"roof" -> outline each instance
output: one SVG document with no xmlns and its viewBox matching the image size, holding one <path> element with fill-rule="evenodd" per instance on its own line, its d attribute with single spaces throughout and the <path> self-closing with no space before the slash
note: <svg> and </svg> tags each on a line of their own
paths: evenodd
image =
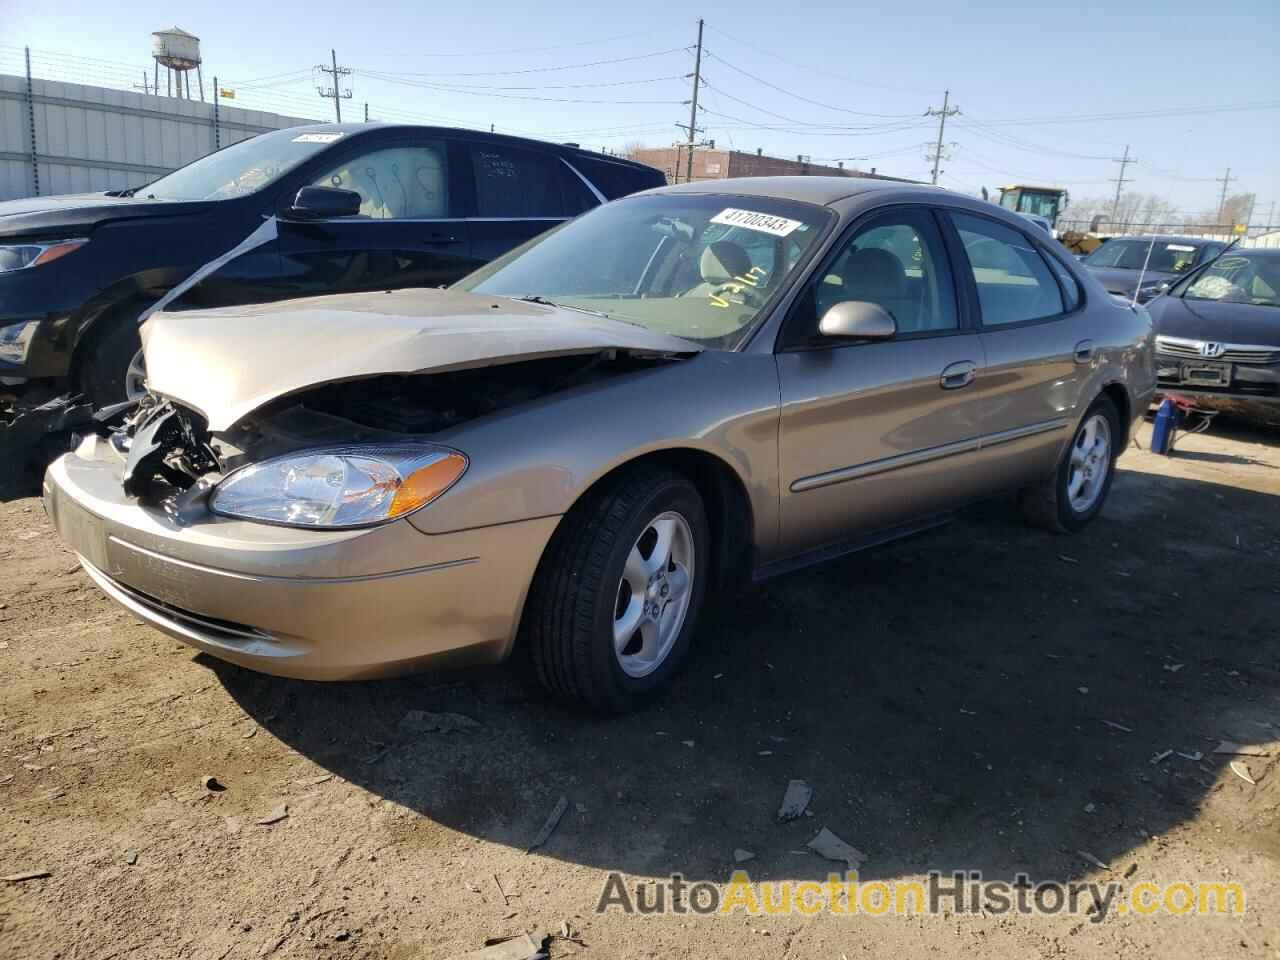
<svg viewBox="0 0 1280 960">
<path fill-rule="evenodd" d="M 1022 190 L 1030 190 L 1046 192 L 1056 192 L 1061 193 L 1066 192 L 1064 188 L 1053 186 L 1043 186 L 1027 184 L 1013 184 L 999 187 L 1001 191 Z"/>
<path fill-rule="evenodd" d="M 704 194 L 729 194 L 801 201 L 819 205 L 828 205 L 853 196 L 874 192 L 881 193 L 899 192 L 916 196 L 923 194 L 955 195 L 950 191 L 930 186 L 904 182 L 854 177 L 792 176 L 773 177 L 748 177 L 698 181 L 660 188 L 650 192 Z"/>
<path fill-rule="evenodd" d="M 478 136 L 494 142 L 504 142 L 517 146 L 536 146 L 543 149 L 550 147 L 570 155 L 580 155 L 595 160 L 652 172 L 653 167 L 622 157 L 596 152 L 574 144 L 560 143 L 460 127 L 450 127 L 371 121 L 334 123 L 322 122 L 300 125 L 289 129 L 332 133 L 336 131 L 352 135 L 369 132 L 400 129 L 417 133 L 430 133 L 465 134 L 469 136 Z"/>
<path fill-rule="evenodd" d="M 1211 242 L 1222 242 L 1209 237 L 1199 236 L 1190 236 L 1167 234 L 1141 234 L 1139 235 L 1114 235 L 1109 238 L 1108 242 L 1120 240 L 1129 241 L 1152 242 L 1167 242 L 1199 245 Z"/>
</svg>

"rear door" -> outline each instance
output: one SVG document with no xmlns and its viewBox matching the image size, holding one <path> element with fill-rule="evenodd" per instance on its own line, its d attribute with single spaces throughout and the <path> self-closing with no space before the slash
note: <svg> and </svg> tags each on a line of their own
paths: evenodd
<svg viewBox="0 0 1280 960">
<path fill-rule="evenodd" d="M 975 465 L 976 441 L 982 422 L 977 386 L 985 374 L 982 344 L 956 294 L 952 268 L 934 215 L 924 206 L 893 207 L 859 222 L 816 270 L 788 319 L 778 360 L 782 406 L 780 427 L 781 541 L 783 554 L 795 554 L 918 519 L 976 495 L 983 481 Z M 893 314 L 899 333 L 889 341 L 858 342 L 826 340 L 816 331 L 821 314 L 842 299 L 875 302 Z"/>
<path fill-rule="evenodd" d="M 362 138 L 307 178 L 310 184 L 352 190 L 362 197 L 359 215 L 320 221 L 291 220 L 283 214 L 279 228 L 283 284 L 289 296 L 411 287 L 434 287 L 454 282 L 476 265 L 457 180 L 467 160 L 459 142 L 443 138 L 404 136 L 393 140 Z"/>
<path fill-rule="evenodd" d="M 1068 431 L 1080 413 L 1076 408 L 1096 348 L 1080 322 L 1084 294 L 1065 266 L 1026 232 L 978 214 L 953 210 L 943 216 L 952 236 L 962 290 L 975 307 L 988 368 L 976 391 L 983 403 L 982 448 L 980 458 L 992 488 L 1011 487 L 1052 470 Z"/>
<path fill-rule="evenodd" d="M 485 263 L 599 203 L 585 183 L 553 152 L 512 145 L 502 141 L 473 140 L 466 143 L 469 159 L 469 221 L 472 254 L 479 263 Z"/>
</svg>

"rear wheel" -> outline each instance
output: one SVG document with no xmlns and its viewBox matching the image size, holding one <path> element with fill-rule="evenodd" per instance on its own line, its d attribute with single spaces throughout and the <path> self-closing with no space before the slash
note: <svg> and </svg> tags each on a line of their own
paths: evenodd
<svg viewBox="0 0 1280 960">
<path fill-rule="evenodd" d="M 1084 416 L 1070 445 L 1056 471 L 1035 487 L 1023 491 L 1019 502 L 1029 522 L 1057 532 L 1078 532 L 1101 511 L 1113 479 L 1116 459 L 1120 452 L 1116 447 L 1122 435 L 1119 419 L 1114 403 L 1106 396 L 1096 399 Z"/>
<path fill-rule="evenodd" d="M 524 636 L 539 682 L 560 700 L 602 712 L 621 712 L 636 708 L 659 693 L 674 676 L 688 649 L 703 604 L 710 552 L 710 536 L 702 500 L 693 485 L 679 473 L 660 467 L 642 467 L 626 473 L 588 498 L 567 515 L 541 562 L 524 616 Z"/>
</svg>

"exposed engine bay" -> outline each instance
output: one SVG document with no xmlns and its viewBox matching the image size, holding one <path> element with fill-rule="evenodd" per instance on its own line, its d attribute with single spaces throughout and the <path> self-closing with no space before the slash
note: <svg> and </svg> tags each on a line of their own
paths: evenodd
<svg viewBox="0 0 1280 960">
<path fill-rule="evenodd" d="M 280 398 L 249 415 L 224 433 L 212 435 L 200 414 L 176 402 L 152 395 L 142 399 L 110 441 L 126 459 L 123 483 L 126 493 L 150 503 L 204 481 L 210 485 L 237 467 L 313 446 L 422 437 L 548 395 L 671 360 L 669 356 L 636 355 L 626 351 L 610 350 L 597 353 L 541 359 L 455 371 L 383 376 L 328 383 Z"/>
</svg>

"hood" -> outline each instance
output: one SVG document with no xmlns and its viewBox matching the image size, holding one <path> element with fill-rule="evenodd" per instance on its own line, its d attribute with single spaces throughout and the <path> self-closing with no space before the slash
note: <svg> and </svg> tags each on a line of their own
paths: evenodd
<svg viewBox="0 0 1280 960">
<path fill-rule="evenodd" d="M 129 218 L 184 215 L 209 209 L 216 201 L 161 201 L 142 198 L 113 196 L 106 193 L 92 193 L 30 198 L 0 202 L 0 237 L 16 236 L 54 231 L 85 231 L 109 220 Z"/>
<path fill-rule="evenodd" d="M 1156 333 L 1176 337 L 1248 345 L 1270 346 L 1280 348 L 1280 308 L 1256 305 L 1206 300 L 1189 300 L 1175 296 L 1160 298 L 1150 306 Z"/>
<path fill-rule="evenodd" d="M 1132 297 L 1140 275 L 1143 277 L 1143 287 L 1166 281 L 1170 282 L 1178 275 L 1159 271 L 1147 270 L 1144 274 L 1137 270 L 1097 267 L 1085 264 L 1086 268 L 1095 276 L 1108 292 Z"/>
<path fill-rule="evenodd" d="M 250 412 L 277 398 L 326 383 L 390 374 L 418 374 L 482 367 L 535 359 L 619 350 L 649 355 L 690 354 L 703 349 L 690 341 L 575 310 L 446 290 L 419 289 L 318 297 L 265 305 L 153 315 L 142 328 L 149 390 L 201 412 L 213 432 L 225 431 Z"/>
</svg>

